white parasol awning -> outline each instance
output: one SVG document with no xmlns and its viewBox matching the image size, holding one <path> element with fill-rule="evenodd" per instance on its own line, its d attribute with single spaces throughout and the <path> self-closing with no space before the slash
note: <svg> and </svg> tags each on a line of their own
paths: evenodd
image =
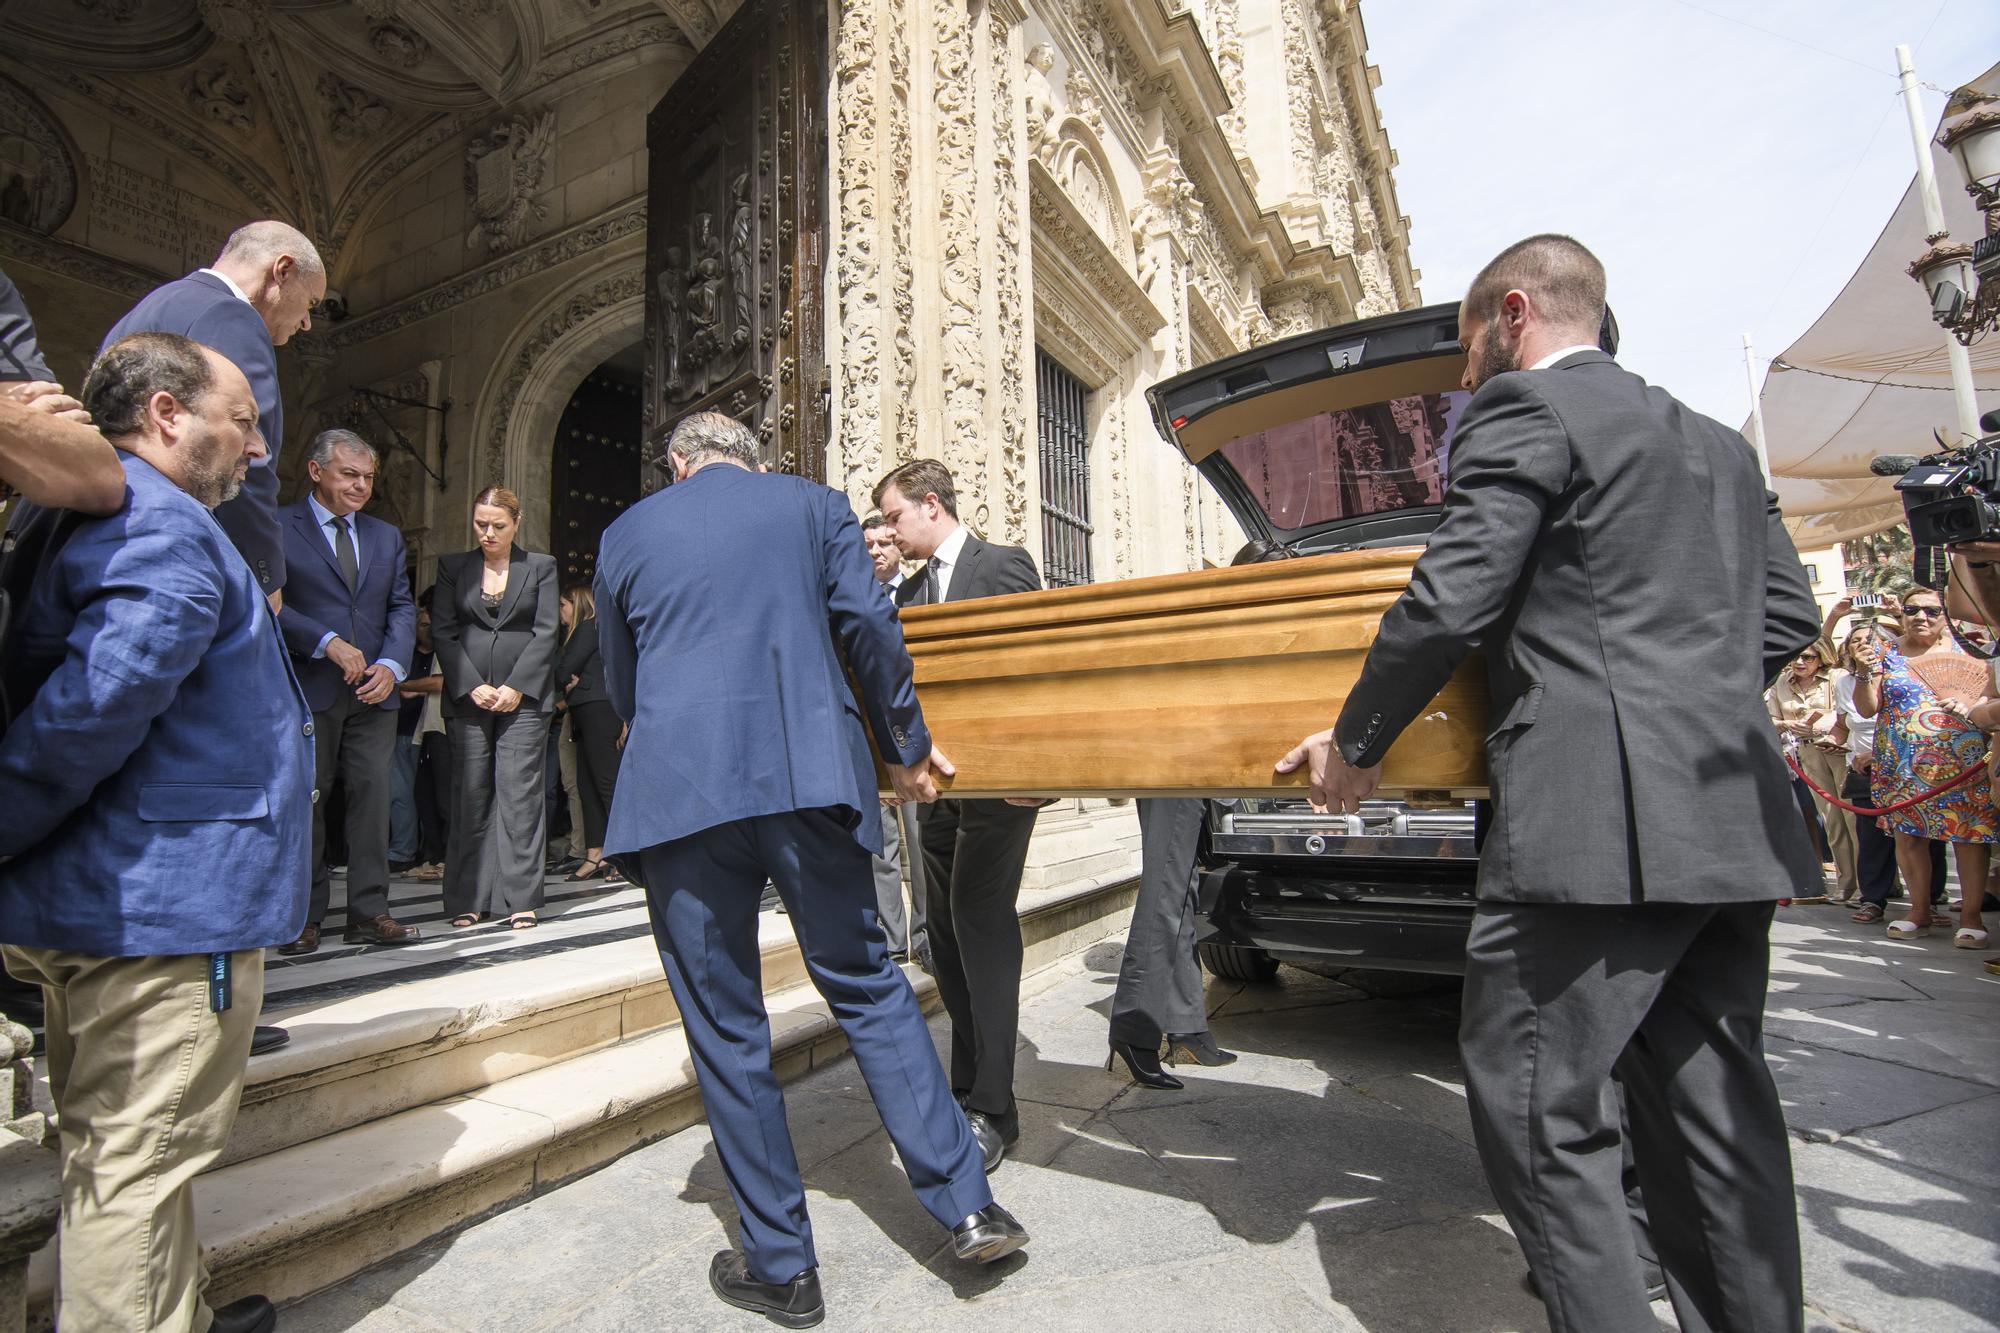
<svg viewBox="0 0 2000 1333">
<path fill-rule="evenodd" d="M 1923 287 L 1907 274 L 1908 264 L 1926 250 L 1923 208 L 1913 182 L 1858 270 L 1816 323 L 1773 362 L 1760 396 L 1773 483 L 1800 549 L 1813 549 L 1890 527 L 1903 517 L 1892 479 L 1873 477 L 1868 464 L 1881 453 L 1923 454 L 1935 450 L 1934 430 L 1956 436 L 1957 420 L 1943 331 L 1931 320 Z M 1933 141 L 1931 145 L 1947 224 L 1954 240 L 1970 242 L 1985 232 L 1956 161 Z M 2000 335 L 1991 335 L 1970 350 L 1981 411 L 2000 407 Z M 1974 87 L 2000 95 L 2000 64 L 1973 81 Z"/>
</svg>

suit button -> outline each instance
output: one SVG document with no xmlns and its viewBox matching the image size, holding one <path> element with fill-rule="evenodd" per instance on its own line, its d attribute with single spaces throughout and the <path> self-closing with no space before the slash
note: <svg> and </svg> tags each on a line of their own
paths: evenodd
<svg viewBox="0 0 2000 1333">
<path fill-rule="evenodd" d="M 1382 720 L 1382 716 L 1379 712 L 1371 715 L 1371 724 L 1379 724 Z"/>
<path fill-rule="evenodd" d="M 892 729 L 892 737 L 896 744 L 900 747 L 907 744 L 907 734 L 905 729 L 899 726 L 894 726 Z"/>
<path fill-rule="evenodd" d="M 309 737 L 314 734 L 314 728 L 313 723 L 309 722 L 303 725 L 303 735 Z"/>
<path fill-rule="evenodd" d="M 314 804 L 318 804 L 320 797 L 320 791 L 315 788 L 311 793 L 310 801 Z"/>
</svg>

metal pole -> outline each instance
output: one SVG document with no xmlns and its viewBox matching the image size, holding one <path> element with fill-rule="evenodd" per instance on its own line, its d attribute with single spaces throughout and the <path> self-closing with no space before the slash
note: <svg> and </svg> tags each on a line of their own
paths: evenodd
<svg viewBox="0 0 2000 1333">
<path fill-rule="evenodd" d="M 1751 335 L 1746 331 L 1743 336 L 1744 363 L 1751 404 L 1751 440 L 1767 485 L 1771 483 L 1771 476 L 1754 351 Z"/>
<path fill-rule="evenodd" d="M 1931 148 L 1931 135 L 1926 122 L 1909 46 L 1897 45 L 1896 52 L 1901 87 L 1917 163 L 1917 185 L 1926 220 L 1927 245 L 1948 235 L 1938 191 Z M 1966 442 L 1979 438 L 1979 414 L 1968 350 L 1947 330 L 1945 336 L 1953 392 L 1961 435 Z"/>
</svg>

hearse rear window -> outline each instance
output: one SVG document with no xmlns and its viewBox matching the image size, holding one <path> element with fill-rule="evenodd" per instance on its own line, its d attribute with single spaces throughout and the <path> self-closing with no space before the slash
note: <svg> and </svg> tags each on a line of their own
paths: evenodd
<svg viewBox="0 0 2000 1333">
<path fill-rule="evenodd" d="M 1470 395 L 1461 390 L 1407 396 L 1321 413 L 1237 438 L 1223 445 L 1222 452 L 1278 530 L 1294 530 L 1325 522 L 1443 503 L 1451 435 Z"/>
</svg>

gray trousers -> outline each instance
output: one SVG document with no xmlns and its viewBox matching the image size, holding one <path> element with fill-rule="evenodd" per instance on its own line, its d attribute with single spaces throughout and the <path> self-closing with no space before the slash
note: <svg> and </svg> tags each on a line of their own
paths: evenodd
<svg viewBox="0 0 2000 1333">
<path fill-rule="evenodd" d="M 1155 798 L 1138 800 L 1142 856 L 1141 878 L 1110 1017 L 1110 1040 L 1149 1050 L 1157 1050 L 1165 1034 L 1193 1034 L 1207 1031 L 1204 986 L 1194 949 L 1195 851 L 1205 810 L 1204 800 L 1191 798 Z"/>
<path fill-rule="evenodd" d="M 918 846 L 916 838 L 905 834 L 915 832 L 910 806 L 881 807 L 881 825 L 884 851 L 882 856 L 872 858 L 878 910 L 891 953 L 912 953 L 925 936 L 925 914 L 923 865 L 921 856 L 903 857 L 904 846 Z M 908 860 L 911 886 L 909 907 L 906 913 L 903 882 L 904 862 Z"/>
<path fill-rule="evenodd" d="M 523 709 L 503 714 L 484 712 L 447 718 L 454 764 L 452 814 L 442 892 L 447 913 L 510 914 L 540 909 L 544 898 L 548 713 Z"/>
<path fill-rule="evenodd" d="M 325 795 L 331 792 L 337 775 L 344 792 L 347 853 L 347 922 L 351 925 L 388 913 L 388 851 L 397 709 L 361 704 L 344 684 L 327 710 L 314 713 L 315 786 L 322 796 L 312 807 L 312 875 L 307 923 L 320 924 L 329 907 L 330 881 L 325 859 Z"/>
<path fill-rule="evenodd" d="M 1654 1333 L 1623 1175 L 1622 1110 L 1652 1239 L 1683 1333 L 1796 1331 L 1803 1327 L 1800 1255 L 1787 1132 L 1761 1043 L 1772 903 L 1604 906 L 1482 902 L 1469 935 L 1460 1040 L 1475 1136 L 1488 1179 L 1539 1283 L 1553 1333 Z"/>
</svg>

